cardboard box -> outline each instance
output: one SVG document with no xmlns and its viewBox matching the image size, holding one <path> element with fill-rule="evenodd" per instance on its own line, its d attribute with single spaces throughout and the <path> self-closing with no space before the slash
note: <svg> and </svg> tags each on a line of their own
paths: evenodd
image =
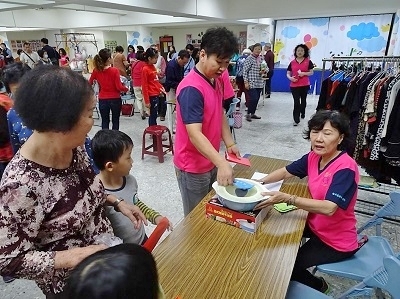
<svg viewBox="0 0 400 299">
<path fill-rule="evenodd" d="M 234 226 L 243 230 L 250 233 L 255 233 L 265 217 L 268 213 L 271 208 L 270 206 L 259 211 L 251 212 L 241 212 L 235 211 L 223 206 L 216 196 L 209 200 L 206 204 L 206 217 L 215 220 Z"/>
</svg>

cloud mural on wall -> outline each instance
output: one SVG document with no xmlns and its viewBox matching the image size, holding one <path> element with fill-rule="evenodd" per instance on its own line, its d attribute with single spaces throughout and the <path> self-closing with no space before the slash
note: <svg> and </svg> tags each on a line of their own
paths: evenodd
<svg viewBox="0 0 400 299">
<path fill-rule="evenodd" d="M 134 45 L 132 46 L 137 45 L 138 45 L 138 40 L 136 39 L 132 39 L 134 40 L 129 41 L 129 45 Z"/>
<path fill-rule="evenodd" d="M 350 30 L 347 32 L 347 36 L 351 39 L 360 41 L 366 39 L 370 39 L 376 37 L 380 35 L 378 27 L 373 23 L 372 22 L 366 23 L 363 22 L 357 25 L 352 25 Z"/>
<path fill-rule="evenodd" d="M 288 26 L 284 28 L 281 33 L 283 36 L 289 39 L 294 38 L 298 36 L 300 32 L 300 29 L 296 27 L 292 26 Z"/>
<path fill-rule="evenodd" d="M 382 36 L 378 36 L 380 37 L 375 37 L 370 39 L 366 39 L 359 41 L 358 40 L 357 46 L 361 49 L 368 52 L 377 52 L 381 50 L 386 48 L 387 42 Z"/>
<path fill-rule="evenodd" d="M 153 44 L 153 40 L 152 36 L 148 36 L 148 37 L 143 38 L 143 42 L 146 43 Z"/>
<path fill-rule="evenodd" d="M 329 18 L 313 18 L 309 20 L 312 25 L 320 27 L 325 25 L 329 22 Z"/>
<path fill-rule="evenodd" d="M 136 31 L 133 31 L 131 35 L 132 36 L 132 40 L 129 41 L 129 45 L 138 45 L 139 43 L 137 39 L 140 37 L 140 32 Z"/>
</svg>

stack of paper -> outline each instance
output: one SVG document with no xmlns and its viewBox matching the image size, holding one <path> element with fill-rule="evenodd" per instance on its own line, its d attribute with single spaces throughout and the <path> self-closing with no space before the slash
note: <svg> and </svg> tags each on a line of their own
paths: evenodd
<svg viewBox="0 0 400 299">
<path fill-rule="evenodd" d="M 274 204 L 274 209 L 282 213 L 288 212 L 293 210 L 296 209 L 297 209 L 297 207 L 292 205 L 288 205 L 285 203 L 277 203 L 279 204 Z M 269 190 L 272 191 L 279 191 L 283 183 L 283 180 L 277 182 L 263 185 Z M 258 180 L 262 179 L 263 178 L 268 175 L 268 174 L 257 172 L 255 172 L 252 177 L 251 179 Z"/>
</svg>

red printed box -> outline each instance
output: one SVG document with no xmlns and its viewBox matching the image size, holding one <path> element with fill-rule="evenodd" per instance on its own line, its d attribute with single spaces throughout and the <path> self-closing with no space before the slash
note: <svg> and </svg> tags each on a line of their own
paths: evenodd
<svg viewBox="0 0 400 299">
<path fill-rule="evenodd" d="M 245 231 L 254 234 L 271 208 L 271 206 L 258 211 L 242 212 L 235 211 L 223 206 L 217 197 L 212 197 L 206 204 L 206 217 L 215 220 L 240 228 Z"/>
</svg>

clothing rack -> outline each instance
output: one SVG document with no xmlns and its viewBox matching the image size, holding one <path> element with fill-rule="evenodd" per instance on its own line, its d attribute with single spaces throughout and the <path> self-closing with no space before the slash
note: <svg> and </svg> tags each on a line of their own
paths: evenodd
<svg viewBox="0 0 400 299">
<path fill-rule="evenodd" d="M 346 56 L 344 57 L 336 57 L 326 58 L 322 59 L 323 64 L 322 66 L 321 79 L 321 83 L 324 79 L 324 75 L 326 68 L 326 62 L 379 62 L 383 64 L 386 62 L 396 62 L 400 63 L 400 56 L 355 56 L 357 57 L 350 56 Z"/>
<path fill-rule="evenodd" d="M 344 63 L 348 62 L 352 65 L 357 62 L 363 63 L 365 68 L 367 63 L 374 62 L 379 63 L 383 70 L 387 64 L 394 63 L 396 68 L 400 68 L 400 56 L 376 56 L 354 57 L 349 56 L 345 57 L 335 57 L 327 58 L 323 59 L 322 75 L 321 82 L 325 80 L 324 73 L 326 69 L 326 62 L 340 62 Z M 367 199 L 371 196 L 366 196 L 367 198 L 358 198 L 355 210 L 357 213 L 368 216 L 372 216 L 383 204 L 374 200 Z M 400 187 L 398 184 L 391 182 L 386 183 L 378 183 L 379 186 L 375 188 L 366 188 L 361 186 L 360 185 L 358 189 L 362 192 L 370 192 L 378 195 L 378 194 L 386 196 L 392 191 L 400 192 Z M 385 220 L 387 220 L 394 224 L 400 225 L 400 217 L 389 217 Z"/>
</svg>

